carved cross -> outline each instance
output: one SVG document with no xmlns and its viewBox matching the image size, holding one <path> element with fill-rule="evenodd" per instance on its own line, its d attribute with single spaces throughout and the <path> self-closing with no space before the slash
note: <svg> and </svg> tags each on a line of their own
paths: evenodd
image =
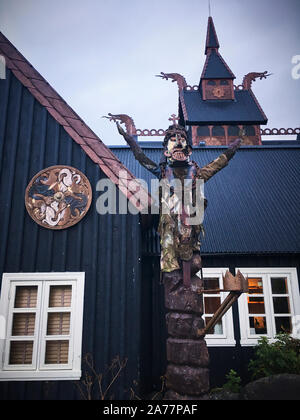
<svg viewBox="0 0 300 420">
<path fill-rule="evenodd" d="M 172 114 L 170 118 L 167 120 L 172 121 L 173 125 L 177 125 L 177 121 L 180 119 L 174 114 Z"/>
</svg>

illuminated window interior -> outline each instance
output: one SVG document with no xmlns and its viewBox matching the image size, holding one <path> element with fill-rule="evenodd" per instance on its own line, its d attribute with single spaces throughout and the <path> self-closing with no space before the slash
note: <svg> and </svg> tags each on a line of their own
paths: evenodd
<svg viewBox="0 0 300 420">
<path fill-rule="evenodd" d="M 221 295 L 219 291 L 220 287 L 220 278 L 204 278 L 204 314 L 203 316 L 206 326 L 214 314 L 221 305 Z M 223 324 L 222 319 L 207 333 L 215 335 L 223 334 Z M 216 293 L 205 294 L 205 290 L 216 290 Z"/>
</svg>

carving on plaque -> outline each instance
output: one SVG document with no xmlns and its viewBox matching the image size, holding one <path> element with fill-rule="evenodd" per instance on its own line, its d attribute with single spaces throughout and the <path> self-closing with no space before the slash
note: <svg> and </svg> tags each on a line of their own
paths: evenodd
<svg viewBox="0 0 300 420">
<path fill-rule="evenodd" d="M 81 172 L 73 167 L 62 165 L 58 165 L 44 169 L 35 175 L 27 186 L 25 194 L 25 203 L 27 211 L 33 220 L 40 225 L 46 228 L 59 230 L 67 228 L 79 222 L 85 215 L 90 207 L 92 196 L 92 191 L 90 183 L 86 176 Z"/>
<path fill-rule="evenodd" d="M 218 97 L 219 98 L 223 97 L 225 93 L 224 88 L 219 86 L 217 87 L 215 87 L 212 92 L 214 96 Z"/>
</svg>

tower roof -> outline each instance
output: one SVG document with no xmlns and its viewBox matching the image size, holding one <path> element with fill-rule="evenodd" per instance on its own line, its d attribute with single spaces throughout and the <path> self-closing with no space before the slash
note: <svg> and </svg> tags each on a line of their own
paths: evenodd
<svg viewBox="0 0 300 420">
<path fill-rule="evenodd" d="M 218 79 L 220 78 L 233 79 L 236 77 L 231 70 L 222 57 L 217 51 L 211 50 L 208 54 L 206 60 L 201 77 L 201 79 Z"/>
<path fill-rule="evenodd" d="M 267 122 L 267 118 L 259 104 L 252 90 L 240 90 L 234 89 L 233 82 L 235 76 L 218 51 L 219 44 L 212 17 L 208 17 L 208 23 L 206 45 L 205 51 L 206 55 L 206 61 L 202 73 L 198 89 L 181 89 L 179 99 L 179 113 L 181 120 L 181 124 L 193 126 L 202 125 L 265 125 Z M 230 91 L 227 97 L 208 97 L 202 93 L 206 93 L 211 86 L 220 86 L 215 84 L 209 84 L 209 79 L 214 79 L 211 81 L 220 83 L 229 78 L 229 82 L 223 84 Z"/>
<path fill-rule="evenodd" d="M 219 43 L 212 17 L 210 16 L 208 19 L 207 35 L 206 40 L 205 54 L 207 54 L 208 50 L 212 48 L 217 49 L 220 47 Z"/>
<path fill-rule="evenodd" d="M 208 19 L 207 34 L 206 40 L 205 53 L 207 56 L 206 60 L 201 77 L 201 79 L 212 79 L 225 78 L 234 79 L 235 77 L 231 70 L 226 63 L 218 51 L 220 46 L 212 17 L 210 16 Z"/>
</svg>

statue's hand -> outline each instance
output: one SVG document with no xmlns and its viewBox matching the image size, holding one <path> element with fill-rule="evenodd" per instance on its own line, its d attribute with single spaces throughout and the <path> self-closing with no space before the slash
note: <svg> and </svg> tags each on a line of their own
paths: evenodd
<svg viewBox="0 0 300 420">
<path fill-rule="evenodd" d="M 116 122 L 117 128 L 118 128 L 118 132 L 124 137 L 126 134 L 126 133 L 123 128 L 122 128 L 118 122 Z"/>
<path fill-rule="evenodd" d="M 240 146 L 242 142 L 242 140 L 240 139 L 236 139 L 234 142 L 229 145 L 229 150 L 230 148 L 233 152 L 237 152 L 236 151 Z"/>
<path fill-rule="evenodd" d="M 228 160 L 229 161 L 234 155 L 236 151 L 240 146 L 242 141 L 241 139 L 238 139 L 231 143 L 228 148 L 224 153 Z"/>
</svg>

